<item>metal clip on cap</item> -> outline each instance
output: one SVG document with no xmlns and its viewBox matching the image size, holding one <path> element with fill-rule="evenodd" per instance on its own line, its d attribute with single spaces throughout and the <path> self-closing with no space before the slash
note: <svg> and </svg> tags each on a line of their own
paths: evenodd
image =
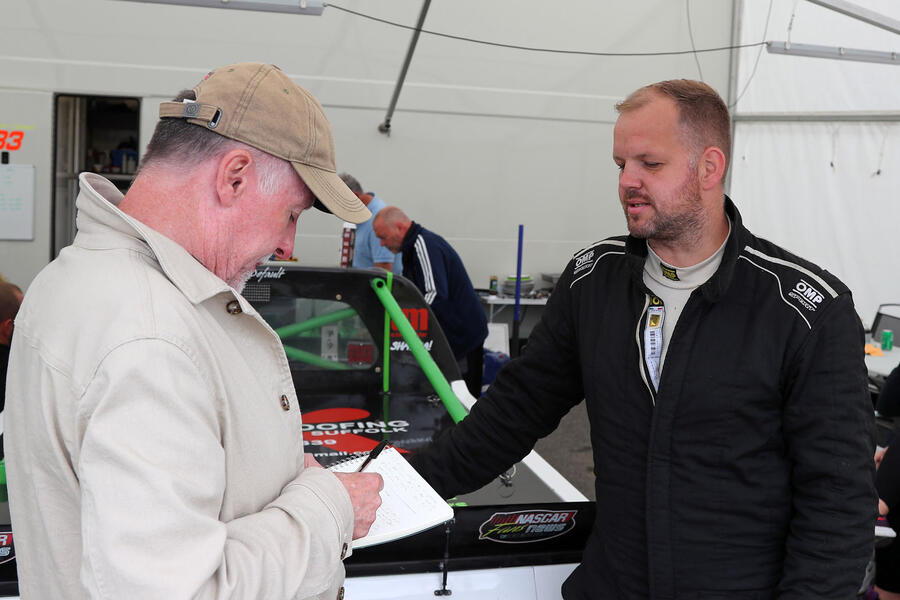
<svg viewBox="0 0 900 600">
<path fill-rule="evenodd" d="M 211 129 L 215 129 L 219 122 L 222 113 L 220 109 L 216 109 L 216 111 L 212 119 L 208 123 L 208 127 Z"/>
</svg>

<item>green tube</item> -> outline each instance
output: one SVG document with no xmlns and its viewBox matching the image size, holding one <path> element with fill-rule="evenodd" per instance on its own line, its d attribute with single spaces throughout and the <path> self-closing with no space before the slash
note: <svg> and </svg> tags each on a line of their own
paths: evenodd
<svg viewBox="0 0 900 600">
<path fill-rule="evenodd" d="M 294 335 L 355 316 L 357 312 L 352 308 L 346 308 L 327 314 L 311 318 L 302 322 L 284 326 L 274 330 L 282 339 Z"/>
<path fill-rule="evenodd" d="M 450 385 L 429 353 L 426 349 L 387 287 L 384 279 L 376 278 L 369 282 L 382 304 L 398 328 L 402 336 L 444 405 L 454 422 L 458 423 L 468 414 L 465 408 L 453 392 Z"/>
<path fill-rule="evenodd" d="M 389 421 L 389 410 L 390 398 L 389 394 L 390 388 L 390 317 L 386 309 L 385 311 L 384 319 L 383 350 L 383 357 L 382 364 L 383 368 L 382 379 L 382 418 L 385 422 Z M 386 287 L 389 293 L 392 286 L 392 272 L 388 270 L 385 274 L 386 278 Z M 390 435 L 385 433 L 383 438 L 387 439 Z"/>
<path fill-rule="evenodd" d="M 320 367 L 335 370 L 346 370 L 350 368 L 348 365 L 327 359 L 315 354 L 286 345 L 283 345 L 285 353 L 289 358 Z"/>
<path fill-rule="evenodd" d="M 390 388 L 390 378 L 389 374 L 390 356 L 390 316 L 386 309 L 385 314 L 383 344 L 383 392 L 388 392 Z M 386 290 L 389 296 L 391 295 L 392 279 L 392 272 L 388 271 L 386 274 Z M 384 420 L 387 420 L 386 415 Z"/>
</svg>

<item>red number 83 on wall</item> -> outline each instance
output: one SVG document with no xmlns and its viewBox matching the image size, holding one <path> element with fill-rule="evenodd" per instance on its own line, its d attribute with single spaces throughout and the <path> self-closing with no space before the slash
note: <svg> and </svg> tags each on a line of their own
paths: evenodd
<svg viewBox="0 0 900 600">
<path fill-rule="evenodd" d="M 7 131 L 0 128 L 0 150 L 7 150 L 12 151 L 20 149 L 24 135 L 24 131 Z"/>
</svg>

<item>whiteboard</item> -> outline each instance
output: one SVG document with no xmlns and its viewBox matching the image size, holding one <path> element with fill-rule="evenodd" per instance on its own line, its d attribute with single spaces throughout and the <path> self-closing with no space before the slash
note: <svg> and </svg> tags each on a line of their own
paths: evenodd
<svg viewBox="0 0 900 600">
<path fill-rule="evenodd" d="M 34 201 L 35 169 L 34 165 L 0 165 L 0 240 L 34 240 Z"/>
</svg>

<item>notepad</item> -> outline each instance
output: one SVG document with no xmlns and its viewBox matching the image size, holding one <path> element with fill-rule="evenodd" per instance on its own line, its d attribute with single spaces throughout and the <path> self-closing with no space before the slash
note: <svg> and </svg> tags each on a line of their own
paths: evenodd
<svg viewBox="0 0 900 600">
<path fill-rule="evenodd" d="M 400 539 L 446 522 L 454 517 L 453 510 L 393 446 L 388 446 L 366 466 L 365 472 L 379 473 L 385 482 L 381 493 L 382 503 L 376 513 L 376 517 L 367 535 L 353 541 L 352 546 L 357 549 Z M 355 472 L 368 454 L 356 454 L 333 465 L 328 469 L 337 472 Z"/>
</svg>

